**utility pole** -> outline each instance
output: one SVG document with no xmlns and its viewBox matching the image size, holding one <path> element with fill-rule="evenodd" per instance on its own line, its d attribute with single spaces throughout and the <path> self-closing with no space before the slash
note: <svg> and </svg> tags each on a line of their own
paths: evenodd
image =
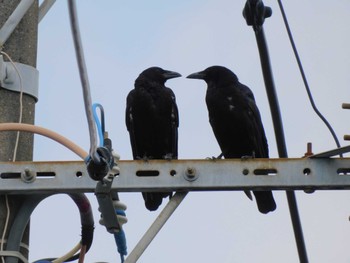
<svg viewBox="0 0 350 263">
<path fill-rule="evenodd" d="M 4 45 L 2 50 L 11 56 L 13 61 L 36 67 L 37 51 L 38 15 L 38 1 L 36 0 L 30 8 Z M 11 122 L 18 122 L 20 114 L 20 93 L 4 89 L 0 87 L 0 123 Z M 13 161 L 13 157 L 17 132 L 0 132 L 0 161 Z M 33 134 L 21 132 L 19 139 L 16 161 L 33 161 Z M 23 112 L 22 123 L 34 124 L 35 100 L 32 96 L 23 94 Z M 2 0 L 0 3 L 0 29 L 17 6 L 20 0 Z M 10 214 L 8 230 L 11 226 L 13 220 L 22 203 L 26 196 L 22 195 L 8 195 Z M 0 235 L 3 234 L 7 211 L 4 194 L 0 198 Z M 22 243 L 29 244 L 29 223 L 23 237 Z M 21 249 L 21 253 L 28 259 L 28 251 Z M 8 61 L 5 55 L 3 60 Z M 7 239 L 7 232 L 4 238 Z M 3 247 L 6 248 L 6 243 Z"/>
</svg>

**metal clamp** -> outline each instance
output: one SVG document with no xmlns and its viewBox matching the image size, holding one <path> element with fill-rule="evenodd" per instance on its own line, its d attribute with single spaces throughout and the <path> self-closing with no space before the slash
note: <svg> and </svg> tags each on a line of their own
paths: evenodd
<svg viewBox="0 0 350 263">
<path fill-rule="evenodd" d="M 109 233 L 113 233 L 113 234 L 118 232 L 121 230 L 121 226 L 118 220 L 117 216 L 115 212 L 115 208 L 113 204 L 112 193 L 112 186 L 114 174 L 108 174 L 104 180 L 98 182 L 95 190 L 95 194 L 99 205 L 99 209 L 103 218 L 103 223 Z"/>
<path fill-rule="evenodd" d="M 17 92 L 22 92 L 33 97 L 37 102 L 38 100 L 39 74 L 39 71 L 35 68 L 31 66 L 22 63 L 14 62 L 14 66 L 11 62 L 5 62 L 2 55 L 0 55 L 0 86 L 5 89 Z M 21 81 L 22 83 L 22 91 L 21 88 Z"/>
</svg>

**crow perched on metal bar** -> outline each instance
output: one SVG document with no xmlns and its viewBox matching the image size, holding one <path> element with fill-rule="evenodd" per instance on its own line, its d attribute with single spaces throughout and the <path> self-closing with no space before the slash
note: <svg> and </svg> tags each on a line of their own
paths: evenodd
<svg viewBox="0 0 350 263">
<path fill-rule="evenodd" d="M 151 67 L 142 72 L 135 81 L 135 88 L 131 90 L 127 97 L 126 114 L 126 125 L 129 132 L 133 156 L 134 160 L 141 159 L 147 160 L 150 159 L 177 159 L 178 155 L 178 130 L 179 120 L 178 111 L 173 91 L 169 88 L 165 86 L 165 82 L 169 79 L 182 76 L 179 73 L 162 69 L 158 67 Z M 146 208 L 152 211 L 156 210 L 162 204 L 162 199 L 172 194 L 171 192 L 151 193 L 142 192 Z"/>
<path fill-rule="evenodd" d="M 209 120 L 218 143 L 225 158 L 243 158 L 247 157 L 264 158 L 268 158 L 268 145 L 259 111 L 252 92 L 248 87 L 240 83 L 237 77 L 233 72 L 226 68 L 221 66 L 212 66 L 203 71 L 191 74 L 186 78 L 199 79 L 204 80 L 207 84 L 206 102 L 209 114 Z M 271 191 L 253 191 L 255 196 L 258 208 L 261 213 L 267 213 L 276 209 L 276 205 Z"/>
</svg>

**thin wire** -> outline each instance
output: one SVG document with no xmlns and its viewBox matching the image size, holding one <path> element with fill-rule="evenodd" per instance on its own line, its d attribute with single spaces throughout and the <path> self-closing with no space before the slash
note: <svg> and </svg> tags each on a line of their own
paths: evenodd
<svg viewBox="0 0 350 263">
<path fill-rule="evenodd" d="M 297 61 L 298 65 L 304 84 L 311 104 L 313 109 L 315 112 L 324 123 L 327 127 L 332 135 L 335 142 L 338 148 L 342 147 L 341 146 L 337 137 L 331 125 L 321 113 L 318 109 L 314 102 L 312 94 L 310 90 L 304 70 L 297 50 L 293 37 L 284 9 L 283 5 L 281 0 L 278 0 L 278 2 L 282 15 L 284 22 L 289 38 L 295 57 Z M 341 156 L 342 158 L 342 154 L 338 154 Z"/>
<path fill-rule="evenodd" d="M 14 68 L 19 78 L 20 82 L 20 95 L 19 102 L 20 104 L 19 119 L 18 123 L 22 123 L 23 113 L 23 84 L 21 75 L 18 69 L 15 64 L 11 58 L 6 52 L 2 51 L 1 50 L 1 54 L 4 54 L 8 59 Z M 15 161 L 17 156 L 17 151 L 18 149 L 20 132 L 18 130 L 17 133 L 14 150 L 13 156 L 12 160 Z"/>
<path fill-rule="evenodd" d="M 64 262 L 72 257 L 80 250 L 81 250 L 82 247 L 80 241 L 76 246 L 67 253 L 59 258 L 56 259 L 51 262 L 54 263 L 60 263 Z"/>
<path fill-rule="evenodd" d="M 8 226 L 10 215 L 10 209 L 9 205 L 8 196 L 6 195 L 5 194 L 6 211 L 7 212 L 6 217 L 4 228 L 2 236 L 1 249 L 1 251 L 5 251 L 2 249 L 4 248 L 5 236 Z M 5 263 L 5 261 L 4 257 L 1 257 L 2 261 L 2 263 Z"/>
<path fill-rule="evenodd" d="M 94 161 L 99 162 L 99 158 L 96 152 L 97 146 L 97 133 L 94 121 L 92 110 L 92 104 L 91 99 L 90 88 L 83 50 L 82 43 L 80 35 L 79 26 L 77 19 L 77 15 L 76 4 L 74 0 L 68 0 L 68 4 L 70 17 L 71 26 L 74 43 L 78 65 L 83 91 L 85 110 L 87 118 L 89 130 L 90 138 L 90 150 L 89 154 Z"/>
<path fill-rule="evenodd" d="M 81 248 L 79 258 L 78 263 L 84 263 L 85 256 L 86 252 L 86 245 L 83 245 Z"/>
<path fill-rule="evenodd" d="M 20 105 L 19 118 L 19 123 L 22 123 L 23 111 L 23 84 L 21 74 L 20 74 L 18 69 L 12 59 L 6 52 L 2 51 L 0 53 L 6 56 L 14 68 L 19 78 L 20 82 L 20 97 L 19 101 Z M 8 196 L 6 195 L 5 194 L 6 212 L 6 218 L 4 228 L 2 235 L 1 251 L 3 251 L 4 245 L 4 241 L 8 226 L 11 212 L 9 204 Z M 17 131 L 15 144 L 13 156 L 12 161 L 15 162 L 16 160 L 19 142 L 20 131 Z M 3 256 L 2 258 L 2 262 L 5 263 L 5 260 Z"/>
</svg>

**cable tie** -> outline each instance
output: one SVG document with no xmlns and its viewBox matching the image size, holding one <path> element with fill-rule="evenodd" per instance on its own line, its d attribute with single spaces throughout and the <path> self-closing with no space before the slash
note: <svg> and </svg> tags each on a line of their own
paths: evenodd
<svg viewBox="0 0 350 263">
<path fill-rule="evenodd" d="M 28 263 L 28 260 L 23 255 L 23 254 L 18 251 L 0 251 L 0 256 L 4 256 L 15 257 L 19 259 L 24 263 Z"/>
<path fill-rule="evenodd" d="M 26 249 L 28 252 L 29 250 L 29 246 L 26 244 L 22 242 L 20 242 L 20 247 Z M 7 239 L 0 239 L 0 245 L 2 243 L 6 244 L 7 243 Z"/>
</svg>

